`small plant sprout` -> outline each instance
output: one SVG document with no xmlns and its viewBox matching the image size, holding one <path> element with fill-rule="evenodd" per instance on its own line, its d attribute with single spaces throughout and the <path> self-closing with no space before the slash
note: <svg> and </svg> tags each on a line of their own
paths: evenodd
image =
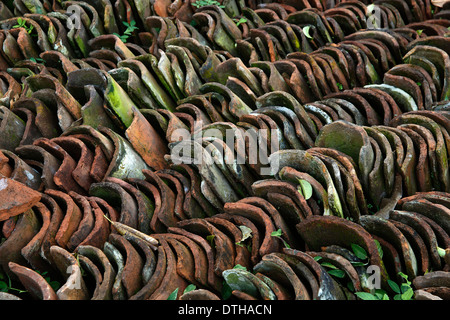
<svg viewBox="0 0 450 320">
<path fill-rule="evenodd" d="M 139 29 L 136 25 L 136 24 L 135 20 L 133 20 L 129 23 L 124 21 L 125 22 L 122 22 L 127 28 L 124 32 L 123 36 L 116 33 L 112 33 L 118 37 L 125 43 L 135 30 Z"/>
<path fill-rule="evenodd" d="M 48 273 L 47 271 L 41 272 L 37 270 L 35 271 L 40 274 L 47 282 L 52 287 L 55 292 L 60 288 L 61 284 L 57 281 L 53 280 L 47 275 Z"/>
<path fill-rule="evenodd" d="M 12 284 L 11 279 L 7 273 L 0 272 L 0 292 L 7 292 L 14 291 L 20 294 L 21 293 L 29 292 L 27 290 L 23 290 L 12 287 Z"/>
<path fill-rule="evenodd" d="M 79 255 L 76 253 L 74 253 L 75 258 L 77 262 L 77 264 L 80 270 L 82 276 L 85 276 L 86 274 L 86 273 L 82 267 L 79 260 Z M 68 273 L 70 273 L 69 271 Z"/>
<path fill-rule="evenodd" d="M 167 299 L 168 300 L 176 300 L 178 294 L 179 288 L 176 288 L 169 296 Z M 184 294 L 188 292 L 192 291 L 196 289 L 196 286 L 193 284 L 189 284 L 185 289 L 183 292 L 183 294 Z"/>
<path fill-rule="evenodd" d="M 367 206 L 368 212 L 373 215 L 374 214 L 377 212 L 378 212 L 379 208 L 378 207 L 373 205 L 373 204 L 368 203 Z"/>
<path fill-rule="evenodd" d="M 18 18 L 17 21 L 17 25 L 14 25 L 13 28 L 18 28 L 27 26 L 26 25 L 26 21 L 21 18 Z"/>
<path fill-rule="evenodd" d="M 403 278 L 404 282 L 400 286 L 392 280 L 388 280 L 388 283 L 391 288 L 396 294 L 393 298 L 395 300 L 410 300 L 414 297 L 414 292 L 411 286 L 411 282 L 408 280 L 408 276 L 405 274 L 399 271 L 399 275 Z"/>
<path fill-rule="evenodd" d="M 232 268 L 234 269 L 238 269 L 242 270 L 247 271 L 247 268 L 239 264 L 236 265 Z"/>
<path fill-rule="evenodd" d="M 216 247 L 214 245 L 214 241 L 215 235 L 211 234 L 211 235 L 206 236 L 206 240 L 209 242 L 212 247 Z"/>
<path fill-rule="evenodd" d="M 30 35 L 33 30 L 34 28 L 34 26 L 32 25 L 27 26 L 25 20 L 21 18 L 18 18 L 17 21 L 17 25 L 14 25 L 13 28 L 24 28 Z"/>
<path fill-rule="evenodd" d="M 236 24 L 238 26 L 243 23 L 246 23 L 247 21 L 248 20 L 244 17 L 240 17 L 242 18 L 237 19 L 239 18 L 233 18 L 233 20 Z"/>
<path fill-rule="evenodd" d="M 272 232 L 271 235 L 271 236 L 279 238 L 283 243 L 286 248 L 290 248 L 290 246 L 282 237 L 282 230 L 280 229 L 277 230 Z"/>
</svg>

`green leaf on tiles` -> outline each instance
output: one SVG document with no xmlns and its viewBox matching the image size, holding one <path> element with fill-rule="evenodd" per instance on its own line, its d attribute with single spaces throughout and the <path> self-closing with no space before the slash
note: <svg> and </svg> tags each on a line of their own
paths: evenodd
<svg viewBox="0 0 450 320">
<path fill-rule="evenodd" d="M 183 292 L 184 295 L 186 293 L 192 291 L 196 289 L 196 286 L 193 284 L 191 284 L 187 286 Z"/>
<path fill-rule="evenodd" d="M 378 252 L 380 256 L 380 258 L 383 258 L 383 250 L 381 245 L 379 241 L 375 239 L 374 240 L 374 241 L 377 247 Z"/>
<path fill-rule="evenodd" d="M 179 288 L 176 288 L 169 296 L 167 299 L 168 300 L 176 300 Z"/>
<path fill-rule="evenodd" d="M 282 235 L 282 233 L 281 229 L 279 229 L 277 230 L 272 232 L 271 235 L 271 236 L 278 237 Z"/>
<path fill-rule="evenodd" d="M 389 297 L 385 291 L 381 289 L 376 289 L 375 291 L 375 295 L 378 299 L 379 300 L 390 300 Z"/>
<path fill-rule="evenodd" d="M 327 270 L 328 274 L 329 274 L 338 278 L 344 278 L 345 276 L 345 272 L 343 270 L 337 269 L 333 269 L 331 270 Z"/>
<path fill-rule="evenodd" d="M 401 294 L 401 299 L 404 300 L 411 300 L 413 298 L 414 294 L 414 292 L 412 288 L 410 286 L 405 292 Z"/>
<path fill-rule="evenodd" d="M 365 249 L 360 246 L 356 244 L 351 244 L 351 247 L 353 252 L 359 259 L 364 260 L 368 258 L 367 251 L 366 253 Z"/>
<path fill-rule="evenodd" d="M 45 61 L 41 58 L 37 58 L 31 57 L 29 60 L 35 63 L 45 63 Z"/>
<path fill-rule="evenodd" d="M 298 190 L 303 196 L 306 200 L 310 199 L 313 193 L 313 190 L 311 184 L 307 181 L 303 179 L 298 179 L 299 185 Z"/>
<path fill-rule="evenodd" d="M 367 265 L 367 263 L 361 262 L 359 262 L 351 261 L 352 266 L 356 267 L 359 266 L 363 266 Z"/>
<path fill-rule="evenodd" d="M 324 262 L 320 264 L 322 265 L 320 266 L 327 267 L 332 269 L 336 269 L 338 268 L 334 265 L 328 262 Z"/>
<path fill-rule="evenodd" d="M 272 232 L 271 235 L 271 236 L 279 238 L 283 243 L 286 248 L 290 248 L 290 245 L 281 237 L 282 235 L 282 230 L 280 229 L 277 230 Z"/>
<path fill-rule="evenodd" d="M 355 295 L 358 295 L 356 296 L 363 300 L 378 300 L 378 298 L 374 295 L 370 293 L 366 292 L 356 292 Z"/>
<path fill-rule="evenodd" d="M 389 279 L 387 281 L 392 290 L 396 293 L 401 293 L 400 287 L 399 287 L 397 283 Z"/>
<path fill-rule="evenodd" d="M 311 26 L 304 26 L 302 30 L 306 37 L 310 39 L 314 39 L 313 38 L 310 34 L 309 31 L 310 33 Z"/>
<path fill-rule="evenodd" d="M 247 271 L 247 268 L 239 264 L 238 264 L 234 266 L 233 269 L 237 269 Z"/>
</svg>

